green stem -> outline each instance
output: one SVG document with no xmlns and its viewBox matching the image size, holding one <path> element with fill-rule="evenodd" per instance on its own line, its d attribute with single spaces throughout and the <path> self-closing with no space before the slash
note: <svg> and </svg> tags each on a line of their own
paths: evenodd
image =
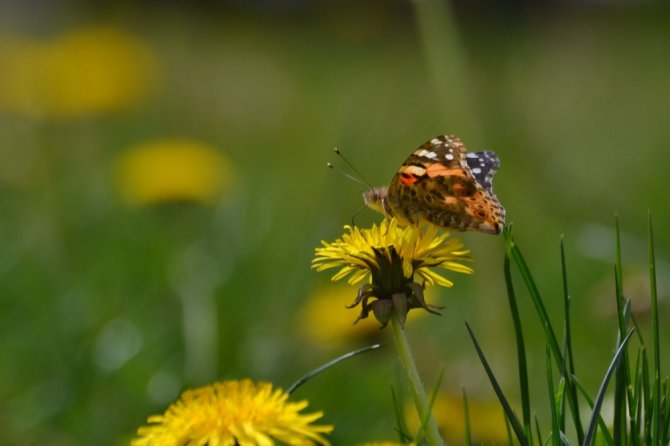
<svg viewBox="0 0 670 446">
<path fill-rule="evenodd" d="M 393 331 L 396 348 L 402 365 L 405 378 L 411 392 L 420 421 L 426 413 L 430 413 L 429 419 L 426 426 L 426 438 L 429 446 L 443 446 L 444 442 L 440 436 L 438 430 L 437 425 L 432 415 L 427 396 L 423 387 L 406 335 L 395 314 L 390 317 Z"/>
</svg>

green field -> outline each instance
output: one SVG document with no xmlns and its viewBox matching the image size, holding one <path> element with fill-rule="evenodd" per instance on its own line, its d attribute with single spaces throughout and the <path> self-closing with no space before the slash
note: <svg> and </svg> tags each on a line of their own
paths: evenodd
<svg viewBox="0 0 670 446">
<path fill-rule="evenodd" d="M 405 393 L 389 330 L 379 331 L 371 319 L 353 331 L 358 310 L 345 310 L 357 290 L 319 311 L 307 307 L 338 284 L 309 268 L 316 246 L 341 236 L 343 225 L 377 223 L 382 216 L 361 208 L 363 187 L 325 168 L 329 161 L 348 171 L 331 149 L 337 146 L 374 186 L 388 183 L 409 152 L 438 134 L 458 134 L 470 150 L 496 150 L 502 162 L 494 187 L 560 334 L 564 314 L 559 242 L 563 233 L 572 299 L 572 318 L 577 374 L 594 395 L 615 347 L 617 324 L 614 291 L 614 213 L 618 213 L 622 235 L 624 291 L 647 338 L 651 331 L 646 243 L 647 211 L 652 210 L 655 232 L 662 347 L 670 344 L 667 326 L 670 277 L 670 207 L 665 180 L 670 162 L 670 10 L 660 4 L 595 3 L 543 10 L 510 5 L 485 12 L 463 6 L 451 9 L 432 2 L 330 2 L 245 2 L 202 9 L 158 4 L 50 4 L 38 15 L 17 2 L 0 5 L 0 405 L 0 444 L 127 444 L 149 415 L 162 412 L 183 390 L 227 379 L 265 380 L 285 388 L 308 371 L 341 354 L 380 341 L 388 346 L 332 367 L 294 393 L 336 429 L 329 438 L 336 446 L 396 438 L 391 391 Z M 429 387 L 444 373 L 438 407 L 456 412 L 463 387 L 482 425 L 472 430 L 485 440 L 505 442 L 495 418 L 495 395 L 465 329 L 465 320 L 473 327 L 503 387 L 516 395 L 516 352 L 503 275 L 504 237 L 465 232 L 461 236 L 474 259 L 474 275 L 449 274 L 456 286 L 429 294 L 430 301 L 445 307 L 441 316 L 425 314 L 406 325 L 420 371 Z M 529 352 L 531 387 L 539 420 L 548 431 L 550 422 L 546 396 L 544 331 L 522 286 L 518 294 Z M 462 438 L 457 422 L 450 424 L 445 438 Z M 341 334 L 326 330 L 334 320 L 344 321 Z"/>
</svg>

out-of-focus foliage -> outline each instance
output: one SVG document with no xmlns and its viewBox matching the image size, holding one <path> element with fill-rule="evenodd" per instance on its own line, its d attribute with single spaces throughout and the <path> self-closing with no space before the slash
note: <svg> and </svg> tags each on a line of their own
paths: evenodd
<svg viewBox="0 0 670 446">
<path fill-rule="evenodd" d="M 670 225 L 670 205 L 665 186 L 670 136 L 668 104 L 670 100 L 670 10 L 659 4 L 574 4 L 549 11 L 529 10 L 516 3 L 491 14 L 456 4 L 441 21 L 443 31 L 426 36 L 409 4 L 401 2 L 235 2 L 207 10 L 169 4 L 40 3 L 12 1 L 0 4 L 0 420 L 4 444 L 126 444 L 149 414 L 163 412 L 184 388 L 244 377 L 270 381 L 284 388 L 311 368 L 370 341 L 345 334 L 348 343 L 325 342 L 310 332 L 332 324 L 327 312 L 311 310 L 312 298 L 334 284 L 309 269 L 315 245 L 338 236 L 344 223 L 368 224 L 380 217 L 359 209 L 363 187 L 325 169 L 337 145 L 375 186 L 389 181 L 405 157 L 418 145 L 442 132 L 458 134 L 470 150 L 494 149 L 503 161 L 494 186 L 553 315 L 562 320 L 558 239 L 564 232 L 572 296 L 575 362 L 591 366 L 577 372 L 593 393 L 611 355 L 616 322 L 612 309 L 613 212 L 619 212 L 623 232 L 624 278 L 645 274 L 645 211 L 654 210 L 663 344 L 670 342 L 666 330 L 670 241 L 662 229 Z M 515 389 L 515 354 L 502 273 L 503 239 L 482 234 L 464 234 L 477 272 L 428 299 L 446 307 L 441 317 L 428 315 L 407 324 L 418 362 L 429 388 L 444 368 L 443 391 L 458 395 L 463 386 L 472 400 L 490 401 L 493 394 L 465 333 L 464 319 L 474 325 L 502 384 Z M 355 444 L 393 436 L 392 388 L 403 393 L 392 350 L 364 354 L 327 371 L 296 391 L 334 427 L 333 444 Z M 523 293 L 519 298 L 527 325 L 532 371 L 544 370 L 544 333 Z M 633 279 L 623 285 L 629 297 L 648 293 Z M 145 149 L 151 141 L 178 142 L 180 148 Z M 426 52 L 425 38 L 447 51 Z M 644 331 L 650 327 L 643 310 L 637 319 Z M 342 301 L 333 297 L 333 320 L 342 307 Z M 447 71 L 435 77 L 436 59 Z"/>
</svg>

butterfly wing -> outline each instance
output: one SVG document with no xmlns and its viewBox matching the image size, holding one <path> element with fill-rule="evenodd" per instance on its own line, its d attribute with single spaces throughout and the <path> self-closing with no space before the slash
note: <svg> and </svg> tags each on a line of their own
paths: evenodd
<svg viewBox="0 0 670 446">
<path fill-rule="evenodd" d="M 473 163 L 478 162 L 476 174 L 471 169 L 467 152 L 459 137 L 443 135 L 432 139 L 421 146 L 411 154 L 394 177 L 387 191 L 385 207 L 402 222 L 415 224 L 425 222 L 444 227 L 449 227 L 461 230 L 477 230 L 490 233 L 499 233 L 504 225 L 504 210 L 492 192 L 492 177 L 499 165 L 498 157 L 492 152 L 477 152 L 477 158 L 471 157 Z M 478 166 L 482 159 L 485 166 Z"/>
<path fill-rule="evenodd" d="M 496 173 L 500 166 L 500 162 L 498 157 L 494 152 L 488 151 L 481 152 L 466 153 L 466 159 L 468 166 L 473 174 L 478 183 L 482 185 L 493 196 L 492 183 L 493 175 Z"/>
<path fill-rule="evenodd" d="M 500 167 L 500 161 L 496 153 L 491 151 L 483 151 L 479 152 L 466 153 L 466 161 L 477 182 L 485 188 L 489 195 L 497 201 L 497 198 L 493 191 L 492 179 L 495 174 Z M 505 210 L 498 202 L 504 223 Z"/>
</svg>

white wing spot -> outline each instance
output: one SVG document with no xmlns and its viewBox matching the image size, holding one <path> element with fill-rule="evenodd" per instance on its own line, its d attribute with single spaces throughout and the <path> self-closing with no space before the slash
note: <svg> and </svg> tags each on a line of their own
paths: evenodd
<svg viewBox="0 0 670 446">
<path fill-rule="evenodd" d="M 479 174 L 481 173 L 481 169 L 479 168 L 473 168 L 472 171 L 474 174 Z"/>
<path fill-rule="evenodd" d="M 478 156 L 474 153 L 469 153 L 465 156 L 467 156 L 467 158 L 477 158 Z"/>
<path fill-rule="evenodd" d="M 438 156 L 436 152 L 424 150 L 422 149 L 418 154 L 418 156 L 428 158 L 433 160 L 437 158 L 437 156 Z"/>
<path fill-rule="evenodd" d="M 433 138 L 430 142 L 435 145 L 439 144 L 441 141 L 437 138 Z"/>
<path fill-rule="evenodd" d="M 447 160 L 453 160 L 454 158 L 455 157 L 451 154 L 446 154 L 445 157 Z"/>
</svg>

